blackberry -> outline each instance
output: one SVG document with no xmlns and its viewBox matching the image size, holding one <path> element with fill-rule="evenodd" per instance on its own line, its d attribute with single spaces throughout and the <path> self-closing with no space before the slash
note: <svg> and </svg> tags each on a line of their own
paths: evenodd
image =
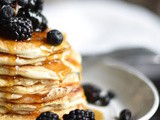
<svg viewBox="0 0 160 120">
<path fill-rule="evenodd" d="M 61 44 L 63 40 L 63 36 L 62 33 L 57 30 L 52 30 L 48 32 L 47 35 L 47 41 L 49 44 L 54 45 L 56 46 Z"/>
<path fill-rule="evenodd" d="M 48 111 L 46 112 L 44 112 L 39 115 L 36 119 L 37 120 L 60 120 L 58 115 L 52 112 Z"/>
<path fill-rule="evenodd" d="M 120 114 L 119 120 L 131 120 L 132 115 L 130 110 L 126 109 L 125 109 L 121 111 Z"/>
<path fill-rule="evenodd" d="M 88 110 L 81 110 L 77 109 L 72 111 L 68 114 L 66 114 L 63 116 L 63 120 L 95 120 L 95 115 L 92 111 Z"/>
<path fill-rule="evenodd" d="M 99 101 L 100 97 L 101 89 L 93 85 L 89 84 L 85 84 L 83 85 L 85 96 L 86 94 L 87 101 L 90 103 L 95 103 L 98 99 Z"/>
<path fill-rule="evenodd" d="M 2 33 L 4 30 L 4 34 L 7 38 L 8 37 L 12 39 L 18 40 L 22 40 L 30 38 L 32 35 L 33 30 L 31 21 L 30 20 L 26 18 L 17 17 L 13 17 L 11 18 L 5 22 L 3 23 L 4 22 L 0 23 L 1 25 L 2 23 L 1 27 Z"/>
<path fill-rule="evenodd" d="M 116 96 L 115 95 L 112 91 L 108 91 L 105 95 L 101 95 L 101 89 L 94 85 L 90 84 L 84 84 L 83 87 L 84 88 L 84 92 L 86 96 L 88 102 L 99 106 L 105 106 L 109 104 L 111 99 L 112 99 Z"/>
<path fill-rule="evenodd" d="M 3 5 L 0 10 L 0 19 L 5 19 L 10 18 L 14 15 L 14 11 L 12 7 L 9 5 Z"/>
<path fill-rule="evenodd" d="M 47 28 L 47 21 L 45 17 L 39 12 L 36 12 L 30 9 L 21 8 L 18 12 L 17 16 L 20 17 L 24 17 L 30 19 L 32 21 L 33 29 L 33 30 L 38 32 L 43 31 Z"/>
</svg>

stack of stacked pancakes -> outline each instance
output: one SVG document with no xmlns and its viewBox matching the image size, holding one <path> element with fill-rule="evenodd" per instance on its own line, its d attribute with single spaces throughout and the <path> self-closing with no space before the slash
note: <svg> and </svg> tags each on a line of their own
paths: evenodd
<svg viewBox="0 0 160 120">
<path fill-rule="evenodd" d="M 57 113 L 60 117 L 71 110 L 84 108 L 86 103 L 84 94 L 80 83 L 81 75 L 81 58 L 79 54 L 75 53 L 67 41 L 64 39 L 61 45 L 57 46 L 53 46 L 46 43 L 46 37 L 47 31 L 40 33 L 34 33 L 29 41 L 18 42 L 10 40 L 6 40 L 0 37 L 0 90 L 0 119 L 11 120 L 15 119 L 17 120 L 21 119 L 22 120 L 34 120 L 41 112 L 50 111 Z"/>
</svg>

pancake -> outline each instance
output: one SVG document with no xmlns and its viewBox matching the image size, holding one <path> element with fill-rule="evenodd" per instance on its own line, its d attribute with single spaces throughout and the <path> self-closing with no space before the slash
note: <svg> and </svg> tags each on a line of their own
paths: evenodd
<svg viewBox="0 0 160 120">
<path fill-rule="evenodd" d="M 36 120 L 36 119 L 39 114 L 27 115 L 12 114 L 0 114 L 0 119 L 3 120 Z M 51 111 L 54 113 L 58 114 L 60 117 L 61 119 L 64 114 L 68 114 L 71 110 L 78 109 L 86 109 L 85 105 L 83 103 L 79 103 L 81 104 L 78 104 L 74 106 L 68 108 L 64 110 Z"/>
<path fill-rule="evenodd" d="M 73 91 L 75 91 L 75 89 L 78 89 L 79 85 L 80 87 L 79 83 L 72 83 L 72 85 L 60 85 L 63 87 L 57 87 L 45 90 L 43 89 L 39 92 L 38 93 L 36 89 L 34 92 L 36 93 L 31 92 L 29 93 L 30 90 L 26 89 L 25 91 L 23 90 L 18 90 L 13 92 L 5 90 L 2 90 L 5 92 L 0 92 L 0 101 L 5 101 L 11 103 L 41 103 L 57 99 L 58 98 L 62 97 L 68 94 Z"/>
<path fill-rule="evenodd" d="M 0 38 L 0 52 L 2 53 L 6 53 L 18 56 L 18 57 L 29 58 L 35 58 L 46 57 L 52 54 L 64 51 L 71 48 L 69 44 L 65 39 L 65 36 L 61 45 L 57 46 L 53 46 L 47 43 L 46 41 L 46 37 L 47 31 L 46 32 L 42 32 L 41 35 L 37 32 L 38 33 L 33 33 L 32 38 L 31 37 L 30 41 L 17 42 L 12 40 L 6 40 L 2 38 Z"/>
<path fill-rule="evenodd" d="M 0 120 L 20 120 L 18 119 L 25 120 L 35 120 L 38 115 L 42 112 L 51 111 L 58 114 L 61 117 L 66 113 L 74 109 L 80 108 L 84 109 L 86 105 L 86 101 L 82 87 L 80 83 L 82 70 L 81 63 L 81 56 L 73 50 L 68 42 L 67 42 L 65 36 L 63 41 L 61 45 L 55 46 L 51 45 L 46 42 L 46 37 L 47 31 L 39 33 L 33 33 L 32 38 L 28 41 L 16 42 L 18 41 L 5 40 L 0 38 L 0 85 Z"/>
<path fill-rule="evenodd" d="M 36 79 L 48 79 L 57 80 L 64 79 L 67 75 L 68 73 L 73 72 L 77 72 L 81 71 L 81 68 L 79 63 L 77 63 L 71 59 L 68 59 L 71 61 L 65 61 L 55 60 L 42 64 L 44 65 L 38 66 L 32 66 L 28 65 L 24 66 L 14 66 L 16 67 L 8 66 L 1 66 L 0 69 L 0 75 L 19 76 L 18 75 L 29 78 Z"/>
<path fill-rule="evenodd" d="M 1 100 L 0 104 L 1 114 L 8 113 L 12 112 L 20 114 L 24 114 L 24 113 L 29 114 L 34 114 L 38 112 L 39 114 L 39 112 L 60 110 L 66 109 L 70 107 L 74 106 L 78 104 L 83 103 L 85 104 L 86 103 L 84 95 L 82 89 L 80 91 L 80 89 L 77 91 L 73 91 L 67 95 L 61 98 L 57 99 L 56 99 L 53 101 L 46 102 L 41 104 L 24 104 L 3 102 Z M 24 111 L 21 113 L 20 112 L 20 111 Z"/>
<path fill-rule="evenodd" d="M 5 87 L 0 87 L 0 91 L 3 92 L 7 92 L 17 94 L 32 94 L 45 93 L 50 91 L 53 87 L 54 86 L 54 87 L 58 87 L 58 84 L 57 86 L 51 84 L 45 85 L 39 84 L 34 85 L 25 87 L 23 86 L 19 86 Z"/>
<path fill-rule="evenodd" d="M 53 80 L 39 79 L 24 78 L 26 77 L 17 76 L 11 77 L 13 76 L 0 76 L 0 87 L 5 87 L 20 86 L 32 86 L 36 84 L 40 84 L 44 85 L 48 84 L 59 85 L 61 83 L 70 83 L 79 82 L 81 77 L 81 74 L 79 73 L 72 72 L 74 73 L 70 73 L 62 80 L 55 80 L 57 81 Z"/>
<path fill-rule="evenodd" d="M 26 95 L 34 94 L 43 95 L 48 94 L 50 96 L 55 94 L 56 93 L 58 94 L 63 91 L 63 92 L 67 92 L 69 89 L 73 90 L 71 89 L 76 88 L 78 87 L 75 87 L 79 85 L 76 83 L 72 83 L 72 85 L 65 85 L 61 86 L 63 85 L 60 86 L 56 85 L 56 86 L 51 84 L 47 85 L 42 85 L 40 84 L 27 87 L 18 86 L 8 87 L 1 87 L 0 90 L 1 95 L 3 93 L 11 93 L 11 95 L 14 94 L 19 94 L 23 95 L 28 94 Z"/>
<path fill-rule="evenodd" d="M 15 77 L 9 76 L 0 76 L 0 87 L 5 87 L 20 86 L 27 86 L 25 87 L 30 86 L 32 86 L 36 84 L 40 84 L 39 83 L 43 85 L 44 84 L 50 84 L 59 85 L 59 83 L 60 81 L 47 80 L 41 79 L 35 79 L 27 78 L 19 76 L 13 76 Z"/>
<path fill-rule="evenodd" d="M 9 65 L 14 66 L 29 65 L 36 65 L 41 64 L 45 61 L 55 60 L 60 59 L 64 59 L 62 60 L 69 58 L 71 54 L 75 54 L 73 52 L 75 51 L 71 50 L 67 50 L 69 51 L 65 51 L 60 53 L 56 53 L 46 57 L 36 58 L 31 58 L 33 59 L 29 58 L 26 58 L 18 57 L 14 55 L 8 54 L 0 53 L 0 65 Z M 78 58 L 77 56 L 76 58 Z"/>
</svg>

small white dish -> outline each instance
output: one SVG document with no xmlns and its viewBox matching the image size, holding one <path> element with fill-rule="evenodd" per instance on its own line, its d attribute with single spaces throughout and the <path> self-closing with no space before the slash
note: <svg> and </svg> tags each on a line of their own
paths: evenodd
<svg viewBox="0 0 160 120">
<path fill-rule="evenodd" d="M 106 120 L 115 120 L 115 117 L 118 117 L 121 110 L 126 108 L 131 110 L 133 115 L 133 120 L 149 120 L 157 110 L 159 103 L 159 97 L 157 89 L 155 87 L 151 81 L 141 73 L 138 71 L 134 69 L 129 66 L 123 64 L 112 60 L 108 60 L 102 61 L 92 59 L 88 59 L 83 61 L 83 82 L 86 83 L 92 83 L 100 87 L 105 91 L 110 90 L 114 91 L 116 95 L 116 98 L 112 100 L 111 101 L 109 105 L 105 107 L 100 107 L 92 105 L 89 107 L 94 108 L 95 108 L 103 112 L 105 119 Z"/>
</svg>

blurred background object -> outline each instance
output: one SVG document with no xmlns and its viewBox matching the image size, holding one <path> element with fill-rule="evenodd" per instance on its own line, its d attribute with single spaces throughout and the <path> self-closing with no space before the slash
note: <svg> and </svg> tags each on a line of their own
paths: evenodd
<svg viewBox="0 0 160 120">
<path fill-rule="evenodd" d="M 160 15 L 160 0 L 123 0 L 125 1 L 133 3 L 147 8 L 152 11 Z"/>
<path fill-rule="evenodd" d="M 84 55 L 91 55 L 113 52 L 111 51 L 126 48 L 132 48 L 141 47 L 149 49 L 157 53 L 160 53 L 160 48 L 158 44 L 160 39 L 160 33 L 159 35 L 160 27 L 160 18 L 152 12 L 144 8 L 134 5 L 121 1 L 109 0 L 103 1 L 99 1 L 95 0 L 91 1 L 85 0 L 86 1 L 76 0 L 58 1 L 48 0 L 45 6 L 44 12 L 49 21 L 49 25 L 53 28 L 58 29 L 67 33 L 67 37 L 70 42 L 75 49 L 80 52 Z"/>
</svg>

